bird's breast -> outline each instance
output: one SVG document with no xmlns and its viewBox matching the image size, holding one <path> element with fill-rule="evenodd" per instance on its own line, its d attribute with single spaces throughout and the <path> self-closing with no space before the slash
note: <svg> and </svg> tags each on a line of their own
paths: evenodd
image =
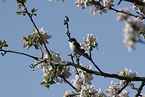
<svg viewBox="0 0 145 97">
<path fill-rule="evenodd" d="M 81 52 L 76 48 L 78 47 L 75 47 L 74 43 L 70 42 L 69 43 L 71 51 L 75 54 L 82 55 Z"/>
</svg>

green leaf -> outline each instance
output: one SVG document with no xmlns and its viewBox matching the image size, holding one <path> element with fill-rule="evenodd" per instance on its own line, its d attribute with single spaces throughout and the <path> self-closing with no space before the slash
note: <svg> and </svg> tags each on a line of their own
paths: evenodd
<svg viewBox="0 0 145 97">
<path fill-rule="evenodd" d="M 6 44 L 4 44 L 4 47 L 8 47 L 8 45 Z"/>
<path fill-rule="evenodd" d="M 35 9 L 34 7 L 31 11 L 33 14 L 35 10 Z"/>
<path fill-rule="evenodd" d="M 40 85 L 44 85 L 46 83 L 44 81 L 40 83 Z"/>
<path fill-rule="evenodd" d="M 37 16 L 36 12 L 35 14 L 32 15 Z"/>
<path fill-rule="evenodd" d="M 18 5 L 18 9 L 19 11 L 22 6 L 22 4 L 20 4 Z"/>
<path fill-rule="evenodd" d="M 17 0 L 17 3 L 22 3 L 20 2 L 26 3 L 28 1 L 26 0 Z"/>
<path fill-rule="evenodd" d="M 27 13 L 23 13 L 23 16 L 27 15 L 25 14 Z"/>
<path fill-rule="evenodd" d="M 6 42 L 6 40 L 3 40 L 2 44 L 5 44 Z"/>
<path fill-rule="evenodd" d="M 17 15 L 21 15 L 23 13 L 21 12 L 16 12 Z"/>
<path fill-rule="evenodd" d="M 38 45 L 34 45 L 35 49 L 38 50 L 39 49 Z"/>
<path fill-rule="evenodd" d="M 2 56 L 4 56 L 4 53 L 1 53 Z"/>
<path fill-rule="evenodd" d="M 47 86 L 48 90 L 50 86 L 48 84 Z"/>
<path fill-rule="evenodd" d="M 48 85 L 55 84 L 57 83 L 55 81 L 51 81 L 51 83 L 50 81 Z"/>
<path fill-rule="evenodd" d="M 126 76 L 126 72 L 124 70 L 123 75 L 124 76 Z"/>
<path fill-rule="evenodd" d="M 116 84 L 116 86 L 119 86 L 121 84 Z"/>
<path fill-rule="evenodd" d="M 92 40 L 93 42 L 96 41 L 96 38 L 93 38 Z"/>
<path fill-rule="evenodd" d="M 64 16 L 66 17 L 66 22 L 69 22 L 69 20 L 68 16 Z"/>
<path fill-rule="evenodd" d="M 18 0 L 17 0 L 17 3 L 22 3 Z"/>
<path fill-rule="evenodd" d="M 26 0 L 23 2 L 26 3 L 28 1 Z"/>
<path fill-rule="evenodd" d="M 50 77 L 46 76 L 44 76 L 44 79 L 47 81 L 51 80 L 50 79 Z"/>
<path fill-rule="evenodd" d="M 4 3 L 6 1 L 4 0 L 1 2 Z"/>
<path fill-rule="evenodd" d="M 47 87 L 49 89 L 50 86 L 47 84 L 45 84 L 44 87 Z"/>
<path fill-rule="evenodd" d="M 72 56 L 71 52 L 70 54 L 69 52 L 68 56 Z"/>
</svg>

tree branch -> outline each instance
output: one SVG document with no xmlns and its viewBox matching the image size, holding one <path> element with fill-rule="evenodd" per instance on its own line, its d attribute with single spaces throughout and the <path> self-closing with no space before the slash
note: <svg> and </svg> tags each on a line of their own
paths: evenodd
<svg viewBox="0 0 145 97">
<path fill-rule="evenodd" d="M 9 50 L 0 50 L 1 51 L 7 53 L 7 52 L 11 53 L 20 54 L 18 55 L 23 55 L 27 56 L 36 60 L 40 59 L 39 58 L 25 53 L 15 51 Z"/>
<path fill-rule="evenodd" d="M 117 13 L 118 12 L 122 13 L 135 17 L 135 18 L 140 17 L 140 16 L 129 13 L 122 11 L 124 10 L 121 11 L 116 9 L 112 7 L 110 7 L 110 10 L 112 10 L 116 12 Z M 127 1 L 128 2 L 135 3 L 137 5 L 143 5 L 144 7 L 145 3 L 142 2 L 138 0 L 119 0 L 119 4 L 121 1 Z M 101 6 L 101 10 L 102 9 L 106 8 L 104 7 L 100 4 L 100 2 L 93 0 L 92 1 L 93 6 L 94 5 L 98 5 Z M 143 16 L 142 17 L 144 20 L 145 18 L 144 16 Z"/>
<path fill-rule="evenodd" d="M 145 81 L 145 77 L 133 77 L 135 78 L 127 77 L 120 76 L 117 74 L 112 74 L 103 72 L 103 74 L 100 72 L 88 69 L 87 69 L 84 67 L 80 65 L 75 64 L 71 62 L 63 63 L 59 63 L 52 61 L 48 60 L 48 62 L 52 63 L 55 67 L 55 65 L 62 66 L 73 66 L 83 70 L 87 72 L 88 73 L 102 76 L 110 78 L 115 78 L 121 80 L 134 81 Z"/>
<path fill-rule="evenodd" d="M 140 16 L 129 13 L 125 12 L 122 10 L 118 10 L 112 7 L 110 7 L 110 10 L 112 10 L 116 12 L 117 13 L 118 12 L 123 13 L 127 15 L 129 15 L 135 17 L 135 18 L 140 17 Z M 144 19 L 145 19 L 145 17 L 141 17 Z"/>
<path fill-rule="evenodd" d="M 144 3 L 140 0 L 124 0 L 124 1 L 136 4 L 137 5 L 139 5 L 144 6 L 145 4 L 145 3 Z"/>
</svg>

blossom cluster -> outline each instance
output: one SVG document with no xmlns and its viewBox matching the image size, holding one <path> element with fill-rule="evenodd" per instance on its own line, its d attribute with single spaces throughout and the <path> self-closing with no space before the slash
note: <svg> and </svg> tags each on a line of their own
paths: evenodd
<svg viewBox="0 0 145 97">
<path fill-rule="evenodd" d="M 98 15 L 102 15 L 102 13 L 107 13 L 107 10 L 110 10 L 111 6 L 114 6 L 115 4 L 114 0 L 100 0 L 99 2 L 94 0 L 76 0 L 75 3 L 76 5 L 77 3 L 77 7 L 82 7 L 80 8 L 85 9 L 88 5 L 88 7 L 91 6 L 95 7 L 90 9 L 90 13 L 94 13 L 92 14 L 95 15 L 96 11 L 100 14 Z M 52 0 L 49 0 L 47 1 L 52 2 Z M 60 0 L 55 0 L 56 2 Z M 62 0 L 64 2 L 67 0 Z"/>
<path fill-rule="evenodd" d="M 103 7 L 105 7 L 108 11 L 110 8 L 110 7 L 115 5 L 115 4 L 114 0 L 102 0 L 103 5 L 102 3 Z"/>
<path fill-rule="evenodd" d="M 143 14 L 141 15 L 145 15 L 145 6 L 141 5 L 137 5 L 133 3 L 131 7 L 132 9 L 138 11 L 138 13 Z M 138 18 L 142 18 L 142 16 L 141 16 Z"/>
<path fill-rule="evenodd" d="M 124 68 L 123 72 L 120 71 L 116 73 L 120 76 L 133 78 L 137 76 L 139 74 L 137 72 L 131 73 L 131 70 L 129 70 L 126 68 Z M 134 83 L 130 82 L 128 83 L 124 80 L 120 80 L 120 83 L 121 87 L 125 86 L 125 85 L 129 86 L 129 84 L 131 88 L 134 88 Z"/>
<path fill-rule="evenodd" d="M 69 78 L 71 75 L 70 71 L 69 73 L 69 68 L 68 68 L 64 66 L 55 66 L 51 63 L 49 61 L 50 58 L 49 58 L 48 54 L 44 54 L 43 58 L 36 61 L 35 64 L 39 65 L 37 66 L 40 67 L 41 71 L 42 71 L 44 80 L 43 81 L 41 84 L 48 88 L 49 88 L 49 85 L 56 83 L 58 84 L 63 82 L 63 79 L 58 77 L 60 76 L 58 75 L 61 75 L 65 78 Z M 56 63 L 62 62 L 60 63 L 64 62 L 63 63 L 66 61 L 63 61 L 63 59 L 59 57 L 59 53 L 51 51 L 50 49 L 49 51 L 51 55 L 51 59 L 52 57 L 53 62 L 58 62 Z"/>
<path fill-rule="evenodd" d="M 3 47 L 8 47 L 8 44 L 6 42 L 8 41 L 5 40 L 1 41 L 0 39 L 0 49 L 1 51 Z"/>
<path fill-rule="evenodd" d="M 74 91 L 68 90 L 70 91 L 64 90 L 63 93 L 64 91 L 64 96 L 62 97 L 73 97 L 71 96 L 76 97 L 108 97 L 101 91 L 100 87 L 99 90 L 95 90 L 95 86 L 93 85 L 90 86 L 88 85 L 84 87 L 83 88 L 79 93 L 77 93 Z"/>
<path fill-rule="evenodd" d="M 77 92 L 69 90 L 70 91 L 64 90 L 64 97 L 70 97 L 68 96 L 79 97 L 89 97 L 87 96 L 96 97 L 129 97 L 130 92 L 125 90 L 124 88 L 118 95 L 118 91 L 122 89 L 121 88 L 125 85 L 129 86 L 129 84 L 131 88 L 134 88 L 134 84 L 130 82 L 128 84 L 125 80 L 121 80 L 120 83 L 114 83 L 112 79 L 111 84 L 106 90 L 103 90 L 107 93 L 102 92 L 100 88 L 98 89 L 100 90 L 96 90 L 95 87 L 90 81 L 94 79 L 93 78 L 92 74 L 86 73 L 85 71 L 81 71 L 81 69 L 78 69 L 79 75 L 77 74 L 75 75 L 75 79 L 72 79 L 73 86 L 78 90 Z M 124 68 L 124 70 L 122 72 L 120 71 L 116 73 L 120 76 L 126 77 L 130 77 L 132 78 L 137 76 L 138 75 L 137 72 L 132 73 L 130 69 L 129 71 L 127 68 Z M 88 69 L 90 69 L 93 67 L 90 65 L 85 67 Z M 141 94 L 144 97 L 145 97 L 145 95 Z"/>
<path fill-rule="evenodd" d="M 93 38 L 93 34 L 91 33 L 92 34 L 87 34 L 87 38 L 84 37 L 83 44 L 80 44 L 82 49 L 86 48 L 87 52 L 88 50 L 91 51 L 93 50 L 93 48 L 97 48 L 98 50 L 98 45 L 96 41 L 96 38 Z"/>
<path fill-rule="evenodd" d="M 121 85 L 117 83 L 113 83 L 113 79 L 111 82 L 111 84 L 107 89 L 106 91 L 105 89 L 106 95 L 108 97 L 130 97 L 128 96 L 130 93 L 128 91 L 124 90 L 119 94 L 116 93 L 121 89 L 117 86 Z"/>
<path fill-rule="evenodd" d="M 67 96 L 73 95 L 73 97 L 86 97 L 91 95 L 91 97 L 95 97 L 101 95 L 99 96 L 104 95 L 102 91 L 99 89 L 99 91 L 97 90 L 95 90 L 95 86 L 94 85 L 93 86 L 91 82 L 93 79 L 92 74 L 88 73 L 85 71 L 81 71 L 81 69 L 77 69 L 79 73 L 80 74 L 75 74 L 75 79 L 73 79 L 70 81 L 74 84 L 72 85 L 80 92 L 75 93 L 77 92 L 72 91 L 72 94 L 70 90 L 69 91 L 65 90 L 64 91 L 64 97 L 69 97 Z M 84 67 L 87 69 L 91 69 L 92 67 L 92 65 L 89 65 Z"/>
<path fill-rule="evenodd" d="M 123 35 L 124 37 L 123 42 L 127 47 L 129 52 L 130 51 L 133 49 L 135 49 L 135 43 L 138 42 L 138 38 L 140 33 L 145 33 L 145 24 L 142 24 L 144 23 L 140 20 L 136 18 L 132 17 L 127 14 L 121 13 L 118 12 L 116 15 L 118 20 L 123 21 L 125 25 L 124 29 L 123 30 Z M 124 9 L 121 11 L 128 13 L 129 13 L 129 9 Z"/>
<path fill-rule="evenodd" d="M 128 68 L 124 68 L 122 73 L 121 71 L 120 71 L 116 73 L 120 76 L 133 78 L 137 76 L 139 74 L 137 72 L 131 73 L 131 70 L 128 70 Z"/>
<path fill-rule="evenodd" d="M 106 96 L 109 97 L 111 96 L 112 97 L 112 96 L 115 97 L 115 96 L 120 97 L 129 97 L 130 92 L 125 90 L 121 91 L 121 93 L 117 94 L 117 93 L 120 89 L 119 85 L 120 86 L 122 87 L 126 85 L 128 86 L 129 85 L 132 87 L 134 87 L 134 84 L 130 82 L 128 83 L 124 80 L 120 80 L 120 83 L 113 83 L 113 79 L 111 82 L 111 85 L 107 88 L 108 89 L 104 91 L 106 91 Z M 120 76 L 133 78 L 137 76 L 138 75 L 137 72 L 131 73 L 131 70 L 129 70 L 126 68 L 124 68 L 122 73 L 121 71 L 120 71 L 116 73 Z"/>
<path fill-rule="evenodd" d="M 94 16 L 96 12 L 96 11 L 100 14 L 98 15 L 102 15 L 103 11 L 105 13 L 107 13 L 107 10 L 110 10 L 111 6 L 114 6 L 115 2 L 114 4 L 114 0 L 99 0 L 102 2 L 98 2 L 93 0 L 77 0 L 76 2 L 75 0 L 75 5 L 76 3 L 78 8 L 79 7 L 81 6 L 82 9 L 85 9 L 86 6 L 91 6 L 95 7 L 90 9 L 91 14 L 92 12 Z"/>
<path fill-rule="evenodd" d="M 44 30 L 43 27 L 40 29 L 38 27 L 38 29 L 40 33 L 40 35 L 37 30 L 33 30 L 34 34 L 33 32 L 33 35 L 26 35 L 25 38 L 24 36 L 22 40 L 24 43 L 23 47 L 26 47 L 27 51 L 31 46 L 33 46 L 37 49 L 45 43 L 49 44 L 47 43 L 49 43 L 48 40 L 49 39 L 51 38 L 51 35 L 49 35 L 48 36 L 47 31 Z M 40 38 L 42 37 L 42 39 Z M 41 40 L 43 39 L 43 41 Z M 41 34 L 41 37 L 40 36 Z"/>
<path fill-rule="evenodd" d="M 124 68 L 122 73 L 121 71 L 120 71 L 116 73 L 120 76 L 133 78 L 137 76 L 139 74 L 137 72 L 131 73 L 131 70 L 128 70 L 128 68 Z M 120 83 L 121 87 L 122 87 L 128 83 L 124 80 L 120 80 Z M 130 85 L 132 87 L 134 84 L 130 82 L 127 84 Z"/>
</svg>

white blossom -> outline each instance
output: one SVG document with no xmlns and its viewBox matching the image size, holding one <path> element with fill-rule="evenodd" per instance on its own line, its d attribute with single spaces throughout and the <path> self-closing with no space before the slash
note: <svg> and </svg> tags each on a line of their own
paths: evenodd
<svg viewBox="0 0 145 97">
<path fill-rule="evenodd" d="M 109 10 L 112 5 L 113 7 L 115 3 L 114 0 L 102 0 L 103 4 L 101 4 L 105 7 L 106 7 L 107 10 Z"/>
<path fill-rule="evenodd" d="M 132 10 L 136 10 L 142 14 L 145 15 L 145 6 L 141 5 L 135 5 L 135 3 L 133 3 L 131 7 L 134 9 Z M 144 3 L 144 0 L 143 1 Z"/>
<path fill-rule="evenodd" d="M 42 37 L 44 42 L 48 44 L 48 39 L 52 38 L 51 37 L 51 35 L 49 35 L 48 36 L 47 31 L 44 30 L 43 27 L 42 28 L 38 28 L 39 31 Z M 33 30 L 37 37 L 39 37 L 39 40 L 41 40 L 37 30 Z"/>
<path fill-rule="evenodd" d="M 79 44 L 81 45 L 81 48 L 86 48 L 86 51 L 90 50 L 91 51 L 92 51 L 94 47 L 95 48 L 99 49 L 97 47 L 98 45 L 96 41 L 96 38 L 93 38 L 93 34 L 87 34 L 87 38 L 84 37 L 83 44 Z"/>
<path fill-rule="evenodd" d="M 128 70 L 128 68 L 124 68 L 122 73 L 121 71 L 117 72 L 117 73 L 119 76 L 130 77 L 132 78 L 137 76 L 138 75 L 137 72 L 131 73 L 131 70 Z"/>
<path fill-rule="evenodd" d="M 116 96 L 120 97 L 129 97 L 130 92 L 125 90 L 124 90 L 119 94 Z"/>
<path fill-rule="evenodd" d="M 142 21 L 136 18 L 130 16 L 123 13 L 117 13 L 116 16 L 117 14 L 117 19 L 118 19 L 124 22 L 125 26 L 123 30 L 123 34 L 124 38 L 123 37 L 123 42 L 126 46 L 128 49 L 128 51 L 130 51 L 134 49 L 135 49 L 135 43 L 138 42 L 138 38 L 140 33 L 145 33 L 145 26 Z M 129 10 L 127 9 L 123 9 L 124 12 L 129 13 Z"/>
</svg>

